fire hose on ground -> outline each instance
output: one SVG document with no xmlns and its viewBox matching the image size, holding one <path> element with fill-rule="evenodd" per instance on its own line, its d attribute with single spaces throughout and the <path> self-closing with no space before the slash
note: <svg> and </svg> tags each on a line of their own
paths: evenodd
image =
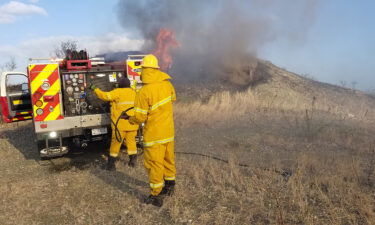
<svg viewBox="0 0 375 225">
<path fill-rule="evenodd" d="M 228 160 L 212 155 L 205 154 L 201 153 L 189 152 L 175 151 L 175 154 L 186 155 L 190 155 L 203 157 L 211 159 L 222 162 L 227 164 L 231 163 Z M 116 122 L 115 122 L 107 115 L 111 121 L 115 128 L 115 135 L 116 139 L 118 142 L 122 142 L 123 140 L 121 136 L 121 134 L 118 128 L 118 124 L 120 120 L 123 116 L 125 114 L 130 110 L 134 108 L 135 107 L 131 107 L 121 113 Z M 281 170 L 275 169 L 272 171 L 280 175 L 286 180 L 288 180 L 291 175 L 292 177 L 292 172 L 287 170 Z M 250 168 L 250 165 L 245 164 L 241 163 L 237 163 L 236 166 L 247 168 Z M 144 153 L 143 148 L 142 149 L 141 147 L 142 151 L 138 151 L 137 155 L 140 156 Z M 104 111 L 106 111 L 104 107 L 101 106 Z M 271 171 L 268 169 L 264 169 L 262 170 Z"/>
</svg>

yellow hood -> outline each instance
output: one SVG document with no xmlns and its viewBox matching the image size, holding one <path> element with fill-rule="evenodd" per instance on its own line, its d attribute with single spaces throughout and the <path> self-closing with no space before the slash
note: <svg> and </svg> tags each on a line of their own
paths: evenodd
<svg viewBox="0 0 375 225">
<path fill-rule="evenodd" d="M 162 81 L 171 79 L 171 77 L 167 74 L 157 69 L 151 68 L 143 68 L 142 71 L 141 78 L 143 83 L 148 84 L 153 83 L 157 83 Z"/>
</svg>

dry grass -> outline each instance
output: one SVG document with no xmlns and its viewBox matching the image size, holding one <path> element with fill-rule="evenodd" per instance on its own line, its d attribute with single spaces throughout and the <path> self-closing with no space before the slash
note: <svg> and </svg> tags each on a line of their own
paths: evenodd
<svg viewBox="0 0 375 225">
<path fill-rule="evenodd" d="M 285 82 L 270 82 L 242 92 L 220 91 L 208 99 L 177 103 L 175 107 L 176 123 L 176 151 L 201 153 L 227 159 L 228 163 L 201 156 L 177 154 L 178 181 L 176 195 L 165 200 L 165 204 L 161 209 L 146 205 L 141 201 L 148 193 L 147 177 L 140 160 L 136 169 L 130 169 L 125 165 L 127 158 L 123 155 L 116 172 L 106 172 L 100 168 L 105 162 L 104 149 L 91 148 L 88 154 L 42 162 L 37 159 L 30 122 L 21 123 L 16 126 L 1 124 L 0 137 L 0 224 L 307 224 L 375 224 L 375 133 L 373 104 L 363 95 L 344 92 L 340 95 L 330 89 L 311 90 L 306 94 L 300 91 L 301 86 L 288 87 L 301 81 L 292 76 Z M 238 166 L 239 162 L 248 166 Z"/>
<path fill-rule="evenodd" d="M 255 88 L 251 88 L 241 92 L 225 91 L 214 93 L 208 100 L 203 102 L 199 99 L 195 101 L 186 103 L 182 102 L 177 105 L 176 112 L 177 117 L 185 118 L 188 123 L 195 122 L 204 122 L 208 120 L 211 122 L 216 122 L 220 120 L 242 116 L 251 113 L 264 111 L 281 112 L 279 113 L 290 112 L 296 113 L 304 112 L 309 118 L 316 111 L 324 112 L 334 115 L 343 119 L 354 119 L 358 121 L 369 123 L 374 123 L 375 119 L 375 112 L 373 109 L 375 106 L 375 101 L 362 93 L 353 94 L 353 92 L 342 89 L 345 93 L 336 92 L 326 88 L 320 88 L 306 93 L 303 91 L 293 89 L 285 83 L 281 82 L 274 82 L 260 85 Z M 202 115 L 210 115 L 208 118 Z"/>
<path fill-rule="evenodd" d="M 228 146 L 225 150 L 234 153 L 240 162 L 251 161 L 249 170 L 238 170 L 237 166 L 223 169 L 216 168 L 212 171 L 220 171 L 220 179 L 228 183 L 215 184 L 219 189 L 217 194 L 221 196 L 218 207 L 230 202 L 236 202 L 236 208 L 218 212 L 213 210 L 211 216 L 207 216 L 207 220 L 201 220 L 196 224 L 240 224 L 244 223 L 257 224 L 375 224 L 375 157 L 374 126 L 375 118 L 374 101 L 363 93 L 337 88 L 314 85 L 297 76 L 286 75 L 273 78 L 277 80 L 240 92 L 226 91 L 214 93 L 207 101 L 179 102 L 176 107 L 176 117 L 185 119 L 178 121 L 178 126 L 193 129 L 189 136 L 196 132 L 195 126 L 204 125 L 212 129 L 223 129 L 227 131 L 212 135 L 218 136 L 216 145 Z M 287 181 L 277 173 L 269 171 L 282 171 L 283 167 L 294 174 Z M 204 149 L 217 154 L 218 150 L 209 146 Z M 196 138 L 206 138 L 201 132 Z M 227 193 L 228 184 L 233 194 Z M 221 139 L 227 139 L 230 135 L 227 145 Z M 301 91 L 308 86 L 308 92 Z M 222 220 L 216 220 L 219 214 Z M 202 171 L 197 168 L 192 171 Z M 234 138 L 236 144 L 231 143 Z"/>
<path fill-rule="evenodd" d="M 178 139 L 177 144 L 177 151 L 202 152 L 230 159 L 228 164 L 208 158 L 196 156 L 177 155 L 178 183 L 176 196 L 166 200 L 165 205 L 160 209 L 142 204 L 140 200 L 148 194 L 147 177 L 139 162 L 137 170 L 131 170 L 122 163 L 128 159 L 118 162 L 119 172 L 109 173 L 99 169 L 104 162 L 102 154 L 98 152 L 83 157 L 60 159 L 43 166 L 34 160 L 33 148 L 17 146 L 18 150 L 13 146 L 22 139 L 10 135 L 19 134 L 23 138 L 31 138 L 29 124 L 25 123 L 17 128 L 9 128 L 1 134 L 2 149 L 0 162 L 1 174 L 0 194 L 2 203 L 0 207 L 0 224 L 256 224 L 375 224 L 374 162 L 375 158 L 373 128 L 355 124 L 355 122 L 316 112 L 309 123 L 317 127 L 324 123 L 326 127 L 310 137 L 304 113 L 278 112 L 267 111 L 257 112 L 256 108 L 251 114 L 215 123 L 206 123 L 209 127 L 201 125 L 177 126 Z M 249 167 L 238 167 L 237 162 L 246 163 Z M 281 171 L 288 171 L 292 176 L 284 176 Z M 181 121 L 182 117 L 177 117 L 176 121 Z"/>
<path fill-rule="evenodd" d="M 375 156 L 374 127 L 361 121 L 343 118 L 341 114 L 334 114 L 313 109 L 286 111 L 282 109 L 272 110 L 253 104 L 257 101 L 250 95 L 251 100 L 244 111 L 232 112 L 220 117 L 216 112 L 230 112 L 230 106 L 223 101 L 215 101 L 215 104 L 196 104 L 190 108 L 188 114 L 178 113 L 198 119 L 197 123 L 204 123 L 211 128 L 221 129 L 211 125 L 219 122 L 224 130 L 219 138 L 224 139 L 230 136 L 230 140 L 237 140 L 236 145 L 227 140 L 226 150 L 239 159 L 235 162 L 248 162 L 249 168 L 243 170 L 236 166 L 229 166 L 218 165 L 214 167 L 209 163 L 209 169 L 202 169 L 202 163 L 191 170 L 190 177 L 205 177 L 212 180 L 210 187 L 214 189 L 214 194 L 210 189 L 205 192 L 218 196 L 215 207 L 195 224 L 352 224 L 375 224 L 375 172 L 374 168 Z M 287 180 L 279 173 L 285 169 L 292 172 L 292 176 Z M 190 113 L 198 108 L 201 115 L 210 115 L 202 118 Z M 197 183 L 193 190 L 202 190 Z M 226 100 L 233 99 L 226 95 L 222 95 Z M 250 127 L 244 131 L 240 126 Z M 234 97 L 242 99 L 240 94 Z M 181 126 L 190 126 L 182 122 Z M 215 148 L 209 151 L 216 153 Z M 181 107 L 176 111 L 185 109 Z M 199 172 L 201 176 L 195 175 Z"/>
</svg>

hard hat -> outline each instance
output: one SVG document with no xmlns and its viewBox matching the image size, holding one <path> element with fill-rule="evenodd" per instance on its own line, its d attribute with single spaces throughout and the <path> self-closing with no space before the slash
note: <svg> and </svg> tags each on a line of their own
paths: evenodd
<svg viewBox="0 0 375 225">
<path fill-rule="evenodd" d="M 158 64 L 158 60 L 157 57 L 151 54 L 147 55 L 143 58 L 143 60 L 142 65 L 140 66 L 144 67 L 155 68 L 159 69 L 160 68 Z"/>
</svg>

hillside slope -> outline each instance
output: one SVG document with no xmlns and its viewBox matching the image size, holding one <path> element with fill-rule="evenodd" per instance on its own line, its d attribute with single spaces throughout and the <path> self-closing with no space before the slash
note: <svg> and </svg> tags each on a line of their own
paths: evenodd
<svg viewBox="0 0 375 225">
<path fill-rule="evenodd" d="M 276 66 L 270 62 L 262 60 L 258 60 L 254 67 L 254 61 L 251 61 L 251 67 L 244 66 L 245 69 L 229 71 L 226 76 L 211 76 L 209 81 L 202 83 L 196 81 L 189 83 L 179 84 L 177 79 L 176 84 L 179 96 L 182 103 L 195 103 L 195 106 L 200 105 L 215 105 L 216 108 L 222 106 L 224 111 L 227 110 L 229 115 L 246 113 L 247 109 L 252 110 L 255 108 L 267 108 L 275 110 L 284 110 L 297 111 L 316 110 L 340 116 L 344 119 L 347 118 L 373 123 L 375 120 L 375 98 L 365 93 L 360 91 L 316 81 L 296 74 Z M 225 107 L 229 105 L 237 109 L 235 111 Z"/>
<path fill-rule="evenodd" d="M 267 82 L 256 87 L 255 91 L 266 93 L 270 96 L 272 96 L 281 101 L 286 101 L 290 104 L 300 104 L 305 102 L 304 106 L 306 107 L 314 102 L 317 108 L 321 110 L 330 111 L 336 113 L 342 113 L 353 114 L 351 117 L 355 116 L 361 119 L 369 118 L 368 113 L 374 109 L 375 105 L 375 99 L 365 93 L 360 91 L 338 86 L 325 83 L 306 78 L 277 67 L 272 64 L 273 63 L 263 61 L 262 63 L 270 78 Z"/>
<path fill-rule="evenodd" d="M 30 121 L 13 124 L 0 124 L 0 224 L 205 224 L 343 224 L 375 225 L 375 133 L 373 100 L 363 93 L 309 80 L 276 67 L 267 62 L 261 61 L 254 67 L 262 73 L 249 73 L 266 75 L 267 79 L 259 80 L 253 85 L 240 85 L 221 78 L 202 84 L 176 84 L 178 99 L 175 106 L 177 186 L 175 196 L 166 199 L 163 208 L 143 204 L 141 200 L 148 195 L 147 175 L 143 168 L 141 155 L 136 168 L 132 169 L 127 166 L 128 157 L 122 152 L 116 173 L 101 170 L 106 161 L 108 150 L 94 144 L 84 153 L 46 161 L 39 161 L 34 143 L 33 128 Z"/>
</svg>

